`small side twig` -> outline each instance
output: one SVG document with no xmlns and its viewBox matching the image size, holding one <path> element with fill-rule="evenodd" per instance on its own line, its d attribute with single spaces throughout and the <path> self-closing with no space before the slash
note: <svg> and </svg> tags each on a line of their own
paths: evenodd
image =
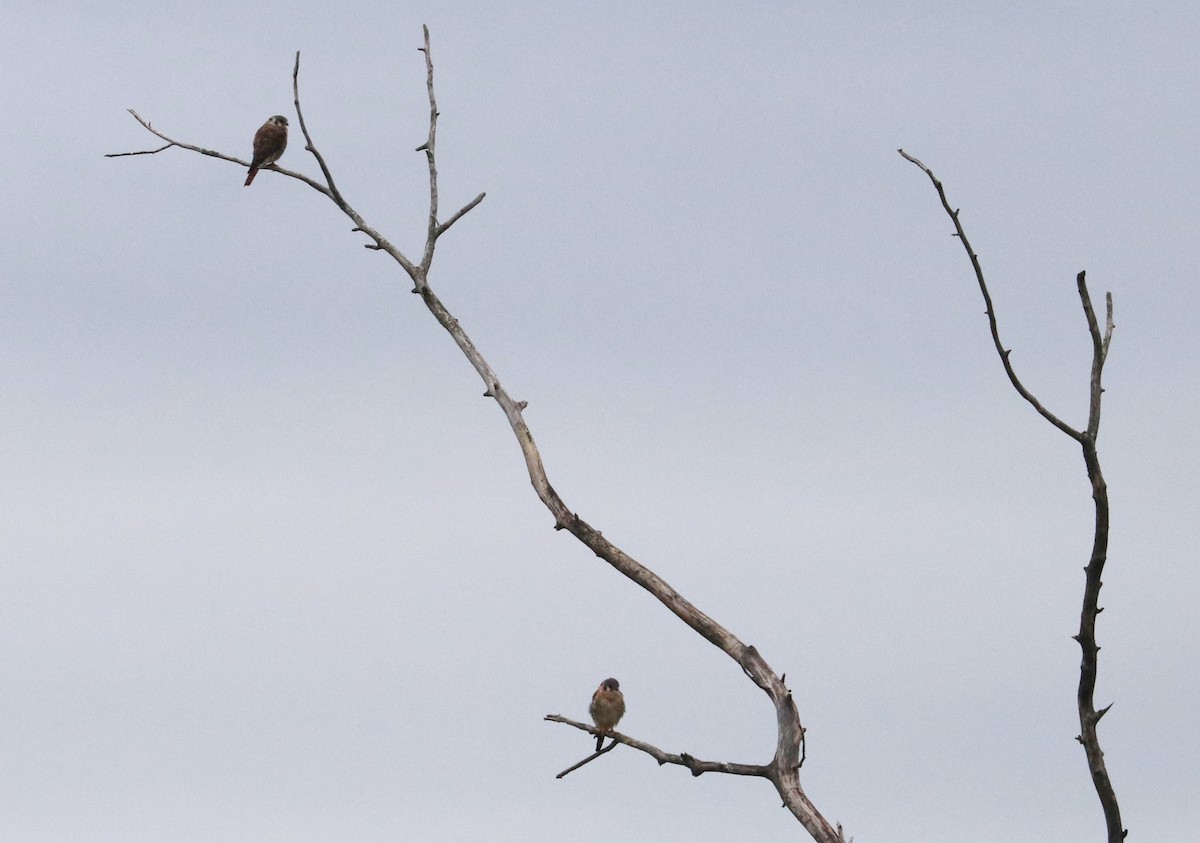
<svg viewBox="0 0 1200 843">
<path fill-rule="evenodd" d="M 610 744 L 602 749 L 596 751 L 570 767 L 562 771 L 556 775 L 555 779 L 561 779 L 570 773 L 578 769 L 614 749 L 619 745 L 619 741 L 613 740 Z"/>
<path fill-rule="evenodd" d="M 483 201 L 486 195 L 482 192 L 444 222 L 437 226 L 434 236 L 439 237 L 463 216 Z"/>
<path fill-rule="evenodd" d="M 336 187 L 332 174 L 325 160 L 313 142 L 304 119 L 301 107 L 298 85 L 298 77 L 300 62 L 300 52 L 296 51 L 293 72 L 293 82 L 294 104 L 299 124 L 306 143 L 305 149 L 314 156 L 325 178 L 327 187 L 327 195 L 345 211 L 349 207 Z"/>
<path fill-rule="evenodd" d="M 932 170 L 918 159 L 899 149 L 898 153 L 926 173 L 936 190 L 942 205 L 955 227 L 956 234 L 968 255 L 984 300 L 993 341 L 1009 380 L 1021 396 L 1052 424 L 1074 439 L 1079 440 L 1081 434 L 1045 408 L 1019 380 L 1010 362 L 1011 349 L 1004 348 L 999 335 L 998 326 L 992 302 L 977 255 L 971 246 L 959 218 L 959 210 L 952 208 L 947 198 L 942 184 L 934 174 Z"/>
<path fill-rule="evenodd" d="M 170 142 L 157 149 L 117 153 L 109 153 L 104 156 L 110 158 L 130 156 L 141 155 L 150 155 L 158 153 L 177 145 L 173 142 Z"/>
<path fill-rule="evenodd" d="M 482 202 L 486 195 L 482 192 L 444 222 L 439 223 L 439 192 L 436 156 L 437 122 L 440 115 L 437 103 L 434 82 L 434 70 L 428 25 L 423 25 L 423 45 L 417 49 L 423 54 L 426 70 L 426 86 L 429 109 L 429 120 L 427 138 L 415 151 L 425 152 L 429 175 L 429 204 L 427 234 L 422 258 L 417 272 L 413 277 L 415 286 L 412 292 L 420 293 L 427 288 L 427 279 L 432 263 L 437 239 L 456 222 Z"/>
<path fill-rule="evenodd" d="M 711 772 L 771 779 L 773 774 L 772 765 L 758 765 L 727 762 L 703 761 L 686 753 L 680 754 L 668 753 L 653 745 L 610 730 L 602 735 L 612 737 L 613 743 L 555 777 L 561 778 L 568 773 L 589 762 L 599 755 L 609 751 L 618 744 L 623 744 L 653 757 L 660 765 L 671 764 L 686 767 L 696 776 Z M 588 724 L 559 715 L 545 715 L 544 720 L 568 725 L 594 735 L 601 734 L 596 728 Z"/>
</svg>

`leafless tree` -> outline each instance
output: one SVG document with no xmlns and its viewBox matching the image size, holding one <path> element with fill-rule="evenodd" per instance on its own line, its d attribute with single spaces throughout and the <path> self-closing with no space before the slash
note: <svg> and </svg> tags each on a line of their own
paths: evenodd
<svg viewBox="0 0 1200 843">
<path fill-rule="evenodd" d="M 299 52 L 293 68 L 294 106 L 307 151 L 313 155 L 322 173 L 323 182 L 272 164 L 266 168 L 303 182 L 330 200 L 355 223 L 352 230 L 367 237 L 366 247 L 390 255 L 413 281 L 413 291 L 452 338 L 485 383 L 485 396 L 494 400 L 505 415 L 521 449 L 534 490 L 553 516 L 555 529 L 566 530 L 625 577 L 646 590 L 689 627 L 736 662 L 748 678 L 768 696 L 776 712 L 777 737 L 774 755 L 768 764 L 751 764 L 703 760 L 688 754 L 671 754 L 641 740 L 613 731 L 613 743 L 560 773 L 559 778 L 622 744 L 652 756 L 660 763 L 687 767 L 694 776 L 715 773 L 764 778 L 774 786 L 786 807 L 818 843 L 848 843 L 841 826 L 827 821 L 803 791 L 799 774 L 805 758 L 805 731 L 784 675 L 777 674 L 753 645 L 748 645 L 681 595 L 660 577 L 616 546 L 568 507 L 551 485 L 533 437 L 522 415 L 527 403 L 513 399 L 502 386 L 499 377 L 430 286 L 429 275 L 438 239 L 485 198 L 483 192 L 445 219 L 440 218 L 436 150 L 438 113 L 428 28 L 424 29 L 423 47 L 429 110 L 428 136 L 418 150 L 425 153 L 428 166 L 429 210 L 425 243 L 420 260 L 411 260 L 361 217 L 336 187 L 331 171 L 314 142 L 302 113 L 299 92 Z M 1107 528 L 1107 500 L 1095 448 L 1095 435 L 1099 420 L 1100 372 L 1112 330 L 1110 298 L 1108 328 L 1101 339 L 1081 273 L 1078 285 L 1097 348 L 1093 371 L 1092 413 L 1086 432 L 1075 431 L 1044 409 L 1019 383 L 999 342 L 988 293 L 977 260 L 968 247 L 986 301 L 994 338 L 1006 369 L 1017 390 L 1050 421 L 1082 444 L 1097 501 L 1096 547 L 1089 568 L 1080 642 L 1084 650 L 1084 677 L 1080 687 L 1080 708 L 1084 742 L 1099 789 L 1101 778 L 1107 788 L 1107 779 L 1096 739 L 1095 724 L 1103 714 L 1092 709 L 1091 690 L 1094 685 L 1096 647 L 1093 632 L 1100 572 L 1104 563 Z M 249 167 L 251 162 L 170 138 L 131 109 L 130 113 L 143 127 L 166 143 L 157 149 L 115 154 L 108 157 L 157 153 L 175 147 Z M 596 734 L 595 727 L 553 713 L 544 719 Z M 1109 787 L 1105 810 L 1116 806 Z M 960 237 L 966 242 L 955 212 L 951 212 Z"/>
<path fill-rule="evenodd" d="M 1093 306 L 1083 270 L 1077 274 L 1076 282 L 1093 347 L 1087 425 L 1082 431 L 1072 428 L 1044 406 L 1020 381 L 1011 364 L 1011 349 L 1005 349 L 1001 341 L 993 304 L 978 257 L 972 248 L 960 220 L 959 210 L 951 207 L 942 184 L 930 168 L 901 149 L 899 154 L 919 168 L 929 177 L 969 258 L 984 301 L 992 339 L 1005 371 L 1014 388 L 1044 419 L 1081 445 L 1086 470 L 1091 486 L 1095 509 L 1093 547 L 1085 572 L 1085 582 L 1079 632 L 1074 636 L 1082 651 L 1077 703 L 1081 731 L 1077 738 L 1084 748 L 1091 776 L 1104 812 L 1109 843 L 1119 843 L 1127 834 L 1121 823 L 1119 805 L 1106 768 L 1096 726 L 1112 705 L 1097 711 L 1094 702 L 1099 647 L 1095 635 L 1102 575 L 1107 558 L 1110 513 L 1107 488 L 1101 468 L 1097 446 L 1101 412 L 1102 374 L 1114 328 L 1112 295 L 1106 293 L 1106 320 L 1102 331 Z"/>
</svg>

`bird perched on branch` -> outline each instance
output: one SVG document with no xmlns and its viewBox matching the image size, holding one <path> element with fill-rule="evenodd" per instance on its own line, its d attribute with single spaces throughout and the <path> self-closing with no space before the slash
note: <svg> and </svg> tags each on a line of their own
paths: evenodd
<svg viewBox="0 0 1200 843">
<path fill-rule="evenodd" d="M 594 693 L 589 708 L 589 712 L 597 728 L 607 733 L 616 726 L 625 712 L 625 703 L 623 695 L 619 689 L 619 682 L 614 678 L 609 678 L 604 680 Z M 597 752 L 602 748 L 603 740 L 603 735 L 597 735 Z"/>
<path fill-rule="evenodd" d="M 274 115 L 268 119 L 256 133 L 253 142 L 252 162 L 244 186 L 249 186 L 260 168 L 274 164 L 283 154 L 287 146 L 288 124 L 287 118 L 281 115 Z"/>
</svg>

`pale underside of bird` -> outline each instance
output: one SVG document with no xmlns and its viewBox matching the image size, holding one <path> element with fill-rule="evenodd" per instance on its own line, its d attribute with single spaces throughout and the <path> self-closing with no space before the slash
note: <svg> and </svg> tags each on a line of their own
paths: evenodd
<svg viewBox="0 0 1200 843">
<path fill-rule="evenodd" d="M 609 678 L 604 680 L 594 693 L 589 708 L 589 712 L 597 728 L 604 732 L 609 732 L 616 726 L 625 712 L 625 703 L 623 695 L 619 688 L 619 682 L 614 678 Z M 603 740 L 603 735 L 597 735 L 597 752 L 602 748 Z"/>
</svg>

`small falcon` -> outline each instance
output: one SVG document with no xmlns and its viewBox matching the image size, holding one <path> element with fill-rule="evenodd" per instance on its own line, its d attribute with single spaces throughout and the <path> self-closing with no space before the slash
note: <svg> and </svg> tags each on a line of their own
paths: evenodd
<svg viewBox="0 0 1200 843">
<path fill-rule="evenodd" d="M 260 168 L 274 164 L 283 154 L 287 146 L 288 126 L 287 118 L 281 115 L 276 115 L 269 118 L 254 135 L 252 161 L 244 186 L 249 186 Z"/>
<path fill-rule="evenodd" d="M 625 703 L 623 695 L 619 689 L 619 682 L 614 678 L 609 678 L 604 680 L 594 693 L 589 708 L 589 712 L 597 728 L 605 732 L 611 731 L 617 724 L 625 712 Z M 597 752 L 601 750 L 604 739 L 603 735 L 597 735 Z"/>
</svg>

